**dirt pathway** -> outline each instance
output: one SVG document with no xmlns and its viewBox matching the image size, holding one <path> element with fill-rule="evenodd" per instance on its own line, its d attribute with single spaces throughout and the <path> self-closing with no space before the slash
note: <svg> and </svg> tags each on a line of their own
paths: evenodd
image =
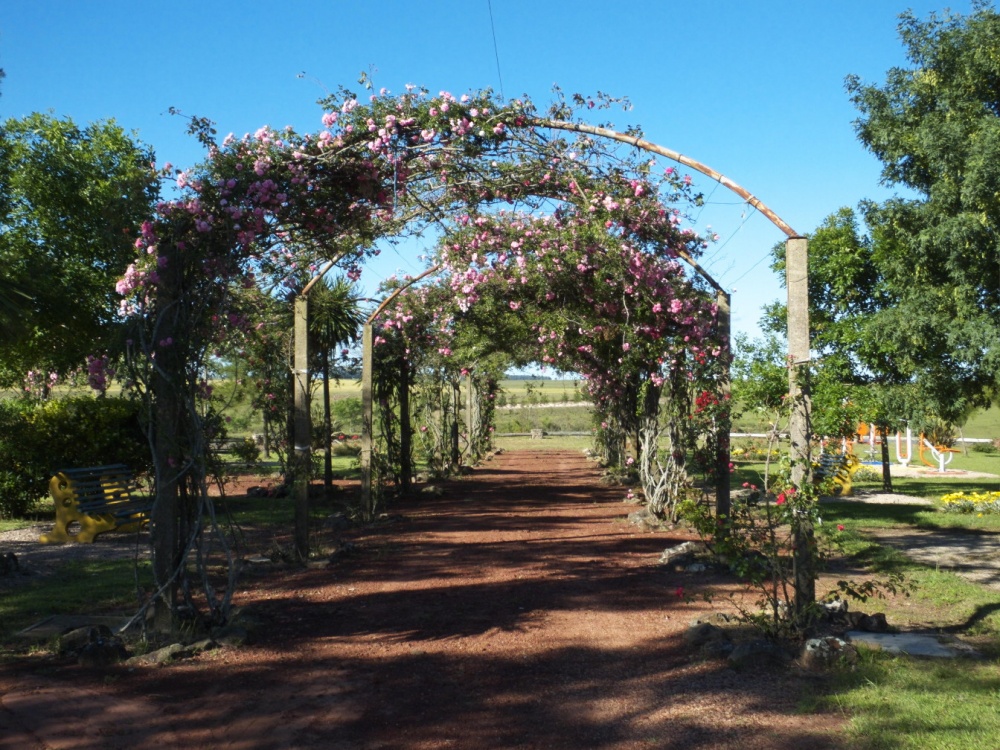
<svg viewBox="0 0 1000 750">
<path fill-rule="evenodd" d="M 866 532 L 878 543 L 896 548 L 908 557 L 920 563 L 953 572 L 978 584 L 994 589 L 1000 589 L 1000 533 L 980 530 L 911 529 L 901 530 L 889 529 Z"/>
<path fill-rule="evenodd" d="M 39 675 L 30 662 L 0 667 L 0 748 L 434 748 L 769 748 L 834 748 L 837 717 L 797 715 L 795 704 L 812 679 L 793 673 L 737 674 L 722 662 L 694 660 L 682 640 L 689 622 L 710 607 L 677 596 L 719 582 L 700 574 L 669 572 L 655 564 L 661 550 L 685 539 L 674 533 L 643 533 L 624 522 L 623 490 L 598 486 L 595 469 L 580 454 L 565 452 L 511 452 L 499 457 L 460 481 L 448 483 L 444 496 L 400 505 L 391 521 L 352 536 L 359 552 L 323 569 L 272 572 L 247 580 L 239 601 L 263 624 L 251 645 L 217 651 L 165 667 L 94 673 L 68 666 Z"/>
</svg>

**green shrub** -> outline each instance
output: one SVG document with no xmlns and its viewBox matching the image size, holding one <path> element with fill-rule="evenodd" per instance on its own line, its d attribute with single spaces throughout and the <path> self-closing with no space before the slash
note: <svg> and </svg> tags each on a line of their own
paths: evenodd
<svg viewBox="0 0 1000 750">
<path fill-rule="evenodd" d="M 234 442 L 231 449 L 233 456 L 242 464 L 249 466 L 253 466 L 259 463 L 261 459 L 261 450 L 254 438 L 245 437 Z"/>
<path fill-rule="evenodd" d="M 18 400 L 0 402 L 0 517 L 23 516 L 47 492 L 50 479 L 58 469 L 124 463 L 138 473 L 148 471 L 151 465 L 151 452 L 139 420 L 139 404 L 125 399 L 76 397 L 42 402 Z"/>
<path fill-rule="evenodd" d="M 858 468 L 854 473 L 852 479 L 856 482 L 877 482 L 883 479 L 881 468 L 877 469 L 871 466 L 863 465 Z"/>
<path fill-rule="evenodd" d="M 363 420 L 363 411 L 361 398 L 347 397 L 333 400 L 331 404 L 331 417 L 334 423 L 339 426 L 340 430 L 356 433 L 361 431 Z"/>
</svg>

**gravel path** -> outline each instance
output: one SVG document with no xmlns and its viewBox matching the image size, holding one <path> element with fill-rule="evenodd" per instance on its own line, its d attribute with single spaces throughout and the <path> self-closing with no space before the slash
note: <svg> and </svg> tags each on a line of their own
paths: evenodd
<svg viewBox="0 0 1000 750">
<path fill-rule="evenodd" d="M 882 544 L 896 548 L 908 557 L 918 562 L 955 573 L 984 586 L 1000 590 L 1000 533 L 980 530 L 942 529 L 931 530 L 908 528 L 871 530 L 865 534 Z M 897 493 L 885 493 L 871 489 L 856 489 L 852 496 L 844 498 L 827 498 L 827 500 L 873 504 L 892 504 L 934 506 L 935 500 Z M 934 472 L 929 472 L 921 468 L 894 466 L 893 476 L 942 476 Z M 997 475 L 972 472 L 949 472 L 949 475 L 973 478 L 992 477 Z"/>
</svg>

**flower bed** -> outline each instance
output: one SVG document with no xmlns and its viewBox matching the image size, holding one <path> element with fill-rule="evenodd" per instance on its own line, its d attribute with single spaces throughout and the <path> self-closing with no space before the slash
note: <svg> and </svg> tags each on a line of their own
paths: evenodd
<svg viewBox="0 0 1000 750">
<path fill-rule="evenodd" d="M 1000 513 L 1000 491 L 967 493 L 963 491 L 946 494 L 941 499 L 942 508 L 948 512 L 969 513 Z"/>
</svg>

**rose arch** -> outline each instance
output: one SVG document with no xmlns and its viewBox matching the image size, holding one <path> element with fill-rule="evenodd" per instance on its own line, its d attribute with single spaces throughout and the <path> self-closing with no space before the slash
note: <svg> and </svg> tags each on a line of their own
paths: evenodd
<svg viewBox="0 0 1000 750">
<path fill-rule="evenodd" d="M 457 303 L 470 308 L 479 293 L 502 284 L 533 289 L 509 304 L 531 304 L 545 321 L 553 300 L 528 281 L 529 275 L 559 289 L 576 276 L 589 278 L 583 303 L 613 319 L 625 315 L 644 335 L 608 343 L 592 315 L 577 335 L 592 341 L 574 344 L 565 331 L 553 338 L 554 328 L 532 331 L 546 357 L 568 357 L 575 366 L 587 366 L 587 347 L 617 345 L 622 361 L 655 363 L 657 367 L 633 366 L 656 391 L 667 377 L 690 370 L 657 368 L 685 342 L 689 353 L 710 338 L 704 314 L 711 310 L 713 335 L 728 334 L 728 297 L 695 263 L 703 241 L 685 228 L 673 204 L 691 200 L 690 188 L 671 168 L 657 174 L 648 153 L 656 151 L 634 134 L 618 134 L 577 121 L 573 105 L 561 99 L 542 117 L 529 101 L 500 102 L 488 91 L 459 98 L 412 89 L 400 96 L 374 93 L 366 104 L 344 91 L 325 102 L 324 128 L 317 135 L 267 129 L 216 143 L 202 122 L 200 134 L 208 146 L 208 159 L 196 169 L 174 173 L 181 197 L 161 203 L 136 242 L 137 259 L 119 284 L 123 313 L 132 320 L 129 360 L 132 387 L 147 403 L 156 481 L 152 525 L 156 595 L 152 598 L 162 627 L 173 625 L 183 604 L 195 607 L 193 591 L 202 591 L 210 618 L 227 618 L 236 566 L 221 580 L 205 562 L 213 554 L 232 562 L 225 531 L 216 521 L 208 490 L 210 444 L 219 427 L 219 415 L 207 406 L 205 368 L 218 351 L 255 335 L 254 307 L 283 293 L 297 298 L 298 319 L 307 317 L 308 283 L 323 263 L 335 263 L 354 276 L 381 239 L 443 226 L 441 262 L 449 291 L 461 290 Z M 308 408 L 299 396 L 295 431 L 296 539 L 300 555 L 307 551 Z M 641 301 L 642 311 L 604 299 L 599 274 L 616 263 L 615 283 L 634 277 L 630 295 Z M 406 307 L 424 288 L 412 287 L 387 308 L 399 334 L 408 326 Z M 715 301 L 678 271 L 680 260 L 692 264 L 715 290 Z M 301 384 L 308 375 L 307 352 L 297 343 L 293 378 Z M 562 250 L 579 262 L 559 269 Z M 791 296 L 794 253 L 789 246 L 789 288 Z M 807 346 L 794 352 L 793 361 L 807 359 Z M 194 574 L 185 563 L 193 557 L 199 563 Z M 477 243 L 492 245 L 489 252 L 476 252 Z M 594 102 L 577 98 L 576 106 L 592 107 Z M 636 147 L 620 153 L 622 139 Z M 513 213 L 498 221 L 500 206 Z M 652 298 L 663 292 L 667 305 Z M 570 140 L 557 134 L 576 130 Z M 557 242 L 559 253 L 543 245 Z M 713 323 L 720 308 L 724 322 Z"/>
</svg>

